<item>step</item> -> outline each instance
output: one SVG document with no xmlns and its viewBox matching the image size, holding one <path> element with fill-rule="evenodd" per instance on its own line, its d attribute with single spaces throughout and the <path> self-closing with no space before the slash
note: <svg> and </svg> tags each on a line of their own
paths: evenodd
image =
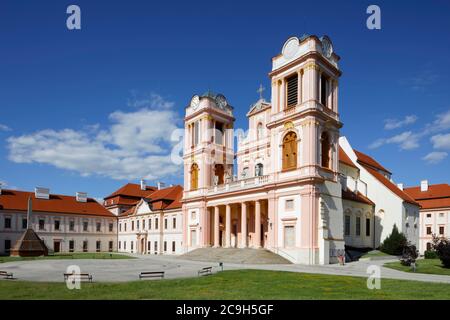
<svg viewBox="0 0 450 320">
<path fill-rule="evenodd" d="M 178 258 L 183 259 L 196 261 L 215 262 L 221 262 L 243 264 L 291 264 L 291 262 L 277 254 L 265 249 L 255 249 L 247 248 L 243 249 L 233 248 L 199 248 L 182 255 Z"/>
</svg>

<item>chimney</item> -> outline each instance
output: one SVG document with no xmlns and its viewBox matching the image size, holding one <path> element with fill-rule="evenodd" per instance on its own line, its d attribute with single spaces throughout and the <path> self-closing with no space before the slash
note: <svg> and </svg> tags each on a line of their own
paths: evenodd
<svg viewBox="0 0 450 320">
<path fill-rule="evenodd" d="M 85 192 L 76 192 L 76 201 L 79 202 L 87 202 L 87 193 Z"/>
<path fill-rule="evenodd" d="M 38 199 L 49 199 L 49 188 L 37 187 L 35 189 L 35 197 Z"/>
<path fill-rule="evenodd" d="M 163 182 L 157 182 L 158 191 L 159 190 L 160 190 L 164 188 L 165 187 L 165 183 Z"/>
<path fill-rule="evenodd" d="M 429 191 L 428 190 L 428 180 L 422 180 L 421 183 L 421 192 Z"/>
<path fill-rule="evenodd" d="M 145 191 L 146 189 L 146 181 L 143 179 L 141 179 L 140 182 L 140 186 L 141 190 Z"/>
<path fill-rule="evenodd" d="M 400 190 L 403 190 L 404 188 L 404 184 L 402 183 L 398 183 L 397 186 Z"/>
</svg>

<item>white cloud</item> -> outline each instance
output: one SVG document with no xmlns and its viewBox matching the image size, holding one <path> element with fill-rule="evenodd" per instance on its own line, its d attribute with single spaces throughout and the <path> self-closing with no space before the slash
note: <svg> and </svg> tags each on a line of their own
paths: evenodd
<svg viewBox="0 0 450 320">
<path fill-rule="evenodd" d="M 369 148 L 373 149 L 378 148 L 384 145 L 389 144 L 398 144 L 402 150 L 411 150 L 419 147 L 419 140 L 420 136 L 416 134 L 415 134 L 411 131 L 407 131 L 400 134 L 393 136 L 389 138 L 382 138 L 377 140 L 370 145 L 369 144 Z"/>
<path fill-rule="evenodd" d="M 440 131 L 448 129 L 450 129 L 450 108 L 449 110 L 443 113 L 438 115 L 432 125 L 432 129 L 436 131 Z"/>
<path fill-rule="evenodd" d="M 403 120 L 391 119 L 385 119 L 384 122 L 385 122 L 384 129 L 386 130 L 390 130 L 400 128 L 404 126 L 412 124 L 416 122 L 418 118 L 414 115 L 407 115 Z"/>
<path fill-rule="evenodd" d="M 422 159 L 430 164 L 436 164 L 440 162 L 448 156 L 448 153 L 446 152 L 431 152 L 422 158 Z"/>
<path fill-rule="evenodd" d="M 11 131 L 11 128 L 6 125 L 0 123 L 0 131 L 6 131 L 4 132 L 8 131 Z"/>
<path fill-rule="evenodd" d="M 51 165 L 61 169 L 71 170 L 79 173 L 83 176 L 96 175 L 108 177 L 115 179 L 126 179 L 130 180 L 144 178 L 151 180 L 161 178 L 179 173 L 182 168 L 171 161 L 170 153 L 172 145 L 171 134 L 176 129 L 180 119 L 179 115 L 172 109 L 173 104 L 158 96 L 155 100 L 138 110 L 131 112 L 115 111 L 108 117 L 112 124 L 107 128 L 102 130 L 98 125 L 89 126 L 89 130 L 81 130 L 65 129 L 56 131 L 51 129 L 42 130 L 31 134 L 8 138 L 9 158 L 12 162 L 23 163 L 38 163 Z"/>
<path fill-rule="evenodd" d="M 446 134 L 441 134 L 435 135 L 430 138 L 430 140 L 433 144 L 433 148 L 438 149 L 449 149 L 450 151 L 450 133 Z"/>
</svg>

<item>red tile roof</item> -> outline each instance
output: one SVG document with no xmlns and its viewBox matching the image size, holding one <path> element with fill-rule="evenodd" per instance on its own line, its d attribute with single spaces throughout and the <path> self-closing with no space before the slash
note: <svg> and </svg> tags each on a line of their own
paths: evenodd
<svg viewBox="0 0 450 320">
<path fill-rule="evenodd" d="M 359 192 L 356 192 L 356 193 L 349 190 L 342 190 L 342 198 L 348 200 L 362 203 L 370 205 L 375 205 L 371 200 Z"/>
<path fill-rule="evenodd" d="M 391 174 L 391 172 L 380 164 L 380 163 L 375 160 L 371 157 L 359 151 L 355 150 L 354 151 L 357 157 L 359 163 L 364 165 L 369 166 L 376 169 L 387 172 L 387 173 Z"/>
<path fill-rule="evenodd" d="M 115 217 L 114 215 L 95 200 L 89 197 L 86 202 L 77 202 L 75 196 L 56 195 L 52 194 L 50 195 L 49 199 L 37 199 L 34 192 L 11 190 L 2 190 L 0 196 L 0 210 L 5 210 L 26 212 L 28 207 L 28 197 L 32 196 L 32 212 L 40 212 L 59 213 L 70 214 L 89 215 L 98 216 Z"/>
<path fill-rule="evenodd" d="M 339 161 L 348 166 L 358 169 L 358 167 L 354 164 L 350 158 L 340 146 L 339 147 Z"/>
<path fill-rule="evenodd" d="M 127 184 L 123 186 L 113 193 L 108 196 L 104 198 L 105 200 L 116 196 L 121 196 L 130 197 L 141 198 L 145 197 L 149 195 L 154 191 L 158 189 L 157 188 L 152 186 L 148 186 L 147 185 L 146 190 L 141 190 L 141 188 L 139 184 L 127 183 Z"/>
<path fill-rule="evenodd" d="M 429 185 L 428 190 L 422 192 L 420 186 L 416 187 L 405 188 L 404 191 L 418 202 L 419 202 L 423 209 L 431 209 L 446 208 L 450 208 L 450 185 L 446 184 L 437 184 L 433 185 Z"/>
<path fill-rule="evenodd" d="M 162 210 L 179 209 L 183 206 L 181 202 L 183 194 L 183 188 L 179 185 L 174 186 L 166 188 L 159 190 L 157 190 L 147 197 L 145 199 L 151 206 L 154 211 Z M 123 217 L 128 216 L 134 213 L 136 206 L 132 207 L 118 216 Z"/>
</svg>

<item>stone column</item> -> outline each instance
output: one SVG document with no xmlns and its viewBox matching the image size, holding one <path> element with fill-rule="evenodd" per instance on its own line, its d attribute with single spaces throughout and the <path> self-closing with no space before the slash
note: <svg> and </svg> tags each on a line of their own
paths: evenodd
<svg viewBox="0 0 450 320">
<path fill-rule="evenodd" d="M 225 239 L 225 247 L 230 247 L 231 245 L 231 206 L 232 205 L 228 204 L 226 206 L 226 221 L 225 230 L 226 234 Z"/>
<path fill-rule="evenodd" d="M 255 248 L 260 248 L 261 246 L 261 204 L 260 200 L 256 200 L 258 201 L 255 201 L 255 235 L 254 244 Z"/>
<path fill-rule="evenodd" d="M 286 106 L 286 87 L 285 83 L 286 84 L 284 77 L 281 81 L 281 85 L 279 95 L 280 93 L 280 103 L 279 110 L 280 112 L 284 110 L 285 110 Z"/>
<path fill-rule="evenodd" d="M 242 202 L 241 205 L 241 243 L 240 247 L 242 248 L 246 248 L 247 246 L 247 204 L 244 202 Z"/>
<path fill-rule="evenodd" d="M 219 237 L 220 233 L 219 229 L 220 229 L 219 225 L 220 217 L 219 212 L 219 208 L 220 207 L 216 206 L 214 208 L 214 247 L 218 247 L 220 246 L 220 242 Z"/>
</svg>

